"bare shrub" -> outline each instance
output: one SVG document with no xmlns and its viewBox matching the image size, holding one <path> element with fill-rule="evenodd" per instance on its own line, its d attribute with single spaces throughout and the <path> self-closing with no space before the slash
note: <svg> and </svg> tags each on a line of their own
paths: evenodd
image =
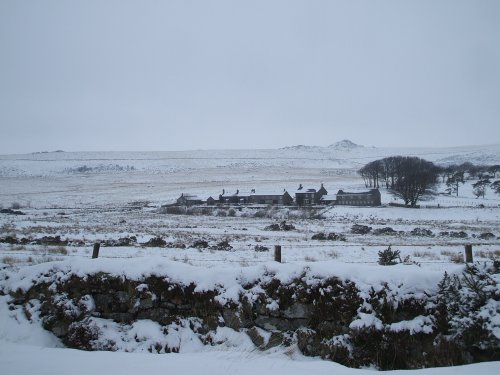
<svg viewBox="0 0 500 375">
<path fill-rule="evenodd" d="M 438 260 L 439 258 L 436 254 L 432 253 L 429 251 L 414 251 L 413 254 L 414 257 L 422 258 L 426 258 L 432 260 Z"/>
<path fill-rule="evenodd" d="M 364 225 L 356 224 L 354 224 L 351 228 L 351 232 L 354 234 L 360 234 L 364 235 L 369 233 L 372 229 L 372 227 Z"/>
<path fill-rule="evenodd" d="M 269 251 L 269 248 L 265 246 L 261 245 L 260 246 L 259 244 L 255 246 L 254 249 L 257 252 L 265 252 Z"/>
<path fill-rule="evenodd" d="M 266 210 L 258 210 L 253 214 L 254 218 L 265 218 L 266 216 Z"/>
<path fill-rule="evenodd" d="M 463 254 L 459 253 L 454 253 L 449 256 L 449 260 L 454 263 L 459 263 L 457 264 L 464 263 L 464 261 L 465 263 Z"/>
<path fill-rule="evenodd" d="M 169 206 L 167 207 L 162 207 L 159 212 L 162 213 L 171 214 L 182 215 L 186 214 L 187 209 L 183 206 Z"/>
<path fill-rule="evenodd" d="M 481 233 L 479 236 L 480 239 L 489 240 L 494 239 L 495 237 L 495 235 L 493 233 L 489 232 L 484 232 L 486 233 Z"/>
<path fill-rule="evenodd" d="M 325 254 L 328 258 L 337 259 L 339 257 L 339 253 L 337 251 L 333 250 L 328 250 L 330 251 L 325 252 Z"/>
<path fill-rule="evenodd" d="M 207 216 L 211 215 L 213 211 L 212 210 L 212 209 L 207 207 L 203 207 L 202 209 L 201 207 L 201 214 Z"/>
<path fill-rule="evenodd" d="M 6 264 L 10 266 L 13 266 L 14 264 L 19 262 L 18 259 L 15 258 L 10 256 L 6 256 L 2 258 L 2 263 Z"/>
<path fill-rule="evenodd" d="M 186 213 L 184 214 L 189 215 L 195 216 L 200 214 L 200 212 L 198 208 L 194 207 L 190 207 L 186 209 Z"/>
<path fill-rule="evenodd" d="M 166 245 L 166 241 L 162 238 L 159 236 L 158 236 L 151 238 L 151 239 L 141 245 L 148 247 L 163 247 Z"/>
<path fill-rule="evenodd" d="M 21 208 L 21 204 L 18 202 L 13 202 L 11 205 L 11 209 L 19 209 Z"/>
<path fill-rule="evenodd" d="M 47 249 L 47 252 L 51 254 L 55 254 L 68 255 L 68 251 L 65 246 L 58 246 L 56 247 L 51 247 Z"/>
</svg>

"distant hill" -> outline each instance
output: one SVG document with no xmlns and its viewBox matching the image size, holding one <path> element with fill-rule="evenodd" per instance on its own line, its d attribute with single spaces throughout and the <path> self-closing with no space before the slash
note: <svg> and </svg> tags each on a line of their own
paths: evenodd
<svg viewBox="0 0 500 375">
<path fill-rule="evenodd" d="M 328 148 L 332 149 L 337 150 L 347 151 L 359 148 L 364 148 L 364 146 L 360 145 L 357 144 L 349 140 L 342 140 L 340 141 L 335 143 L 328 146 Z"/>
<path fill-rule="evenodd" d="M 390 156 L 400 155 L 405 156 L 417 156 L 441 165 L 459 164 L 466 161 L 486 165 L 500 164 L 500 144 L 494 145 L 469 146 L 446 148 L 402 148 L 368 147 L 357 144 L 349 140 L 343 140 L 326 147 L 299 145 L 276 149 L 218 150 L 126 152 L 57 152 L 16 155 L 0 155 L 0 177 L 68 175 L 77 173 L 86 175 L 136 173 L 168 174 L 197 171 L 204 173 L 210 170 L 234 173 L 260 172 L 266 170 L 280 173 L 315 170 L 327 175 L 332 173 L 336 175 L 352 174 L 368 162 Z"/>
</svg>

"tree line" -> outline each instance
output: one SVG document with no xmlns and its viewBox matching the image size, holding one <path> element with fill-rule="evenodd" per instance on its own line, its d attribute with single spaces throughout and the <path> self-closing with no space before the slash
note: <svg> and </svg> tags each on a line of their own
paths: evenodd
<svg viewBox="0 0 500 375">
<path fill-rule="evenodd" d="M 473 186 L 475 197 L 485 196 L 486 188 L 490 187 L 495 193 L 500 194 L 500 180 L 492 182 L 491 179 L 495 178 L 500 172 L 500 165 L 487 166 L 483 165 L 475 165 L 469 162 L 463 163 L 458 165 L 438 166 L 429 161 L 417 157 L 403 156 L 392 156 L 370 162 L 357 171 L 363 179 L 366 187 L 377 188 L 384 187 L 390 191 L 393 195 L 402 199 L 406 206 L 414 206 L 423 196 L 434 193 L 434 189 L 441 177 L 447 187 L 446 193 L 458 195 L 458 188 L 465 183 L 465 178 L 478 180 Z"/>
</svg>

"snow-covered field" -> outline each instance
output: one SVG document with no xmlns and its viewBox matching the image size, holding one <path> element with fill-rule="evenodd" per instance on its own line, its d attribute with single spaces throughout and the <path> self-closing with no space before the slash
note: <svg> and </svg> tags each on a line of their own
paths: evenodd
<svg viewBox="0 0 500 375">
<path fill-rule="evenodd" d="M 91 256 L 93 242 L 102 241 L 100 257 L 119 264 L 126 257 L 145 262 L 152 256 L 205 269 L 242 269 L 266 264 L 273 260 L 273 245 L 281 245 L 283 262 L 291 266 L 320 265 L 324 262 L 345 266 L 355 276 L 358 262 L 360 271 L 390 276 L 390 267 L 377 266 L 378 252 L 390 246 L 401 251 L 401 258 L 408 261 L 407 272 L 422 276 L 447 271 L 453 273 L 462 267 L 464 244 L 473 243 L 474 261 L 490 262 L 500 257 L 500 197 L 489 190 L 484 199 L 473 197 L 470 181 L 460 188 L 458 197 L 438 196 L 422 203 L 421 209 L 409 209 L 387 206 L 395 200 L 382 189 L 382 207 L 370 208 L 341 207 L 318 209 L 321 220 L 293 209 L 242 208 L 229 216 L 226 208 L 202 216 L 161 214 L 160 205 L 171 202 L 183 192 L 217 196 L 222 190 L 281 189 L 295 190 L 299 184 L 319 186 L 322 182 L 331 194 L 339 190 L 364 190 L 364 185 L 354 171 L 371 160 L 395 154 L 415 155 L 440 163 L 458 163 L 469 161 L 477 163 L 500 164 L 500 146 L 469 147 L 441 150 L 429 149 L 406 150 L 369 148 L 342 143 L 330 147 L 294 147 L 280 150 L 212 151 L 142 153 L 53 153 L 0 156 L 0 207 L 19 206 L 24 215 L 0 214 L 0 238 L 14 237 L 18 243 L 0 243 L 0 261 L 9 270 L 27 272 L 33 265 L 56 261 L 78 262 Z M 55 338 L 18 314 L 8 310 L 6 297 L 0 297 L 0 373 L 81 373 L 96 372 L 118 363 L 122 375 L 139 371 L 204 374 L 223 371 L 244 374 L 252 372 L 301 374 L 306 372 L 351 374 L 368 371 L 348 369 L 334 363 L 303 357 L 297 352 L 282 350 L 263 353 L 241 341 L 229 347 L 178 354 L 154 355 L 133 353 L 86 353 L 62 348 Z M 498 362 L 451 369 L 418 370 L 423 373 L 444 375 L 453 372 L 494 374 L 500 370 Z M 342 234 L 346 241 L 313 241 L 312 236 L 321 232 Z M 296 228 L 290 231 L 267 231 L 265 227 L 285 220 Z M 45 236 L 59 236 L 64 244 L 33 244 Z M 352 233 L 350 228 L 355 224 L 371 226 L 371 232 L 364 235 Z M 108 246 L 115 240 L 135 236 L 136 242 L 126 246 Z M 151 247 L 143 245 L 153 237 L 161 237 L 169 246 Z M 394 228 L 395 234 L 377 235 L 374 231 L 388 227 Z M 207 241 L 209 248 L 194 247 L 195 241 Z M 227 241 L 232 248 L 221 249 L 221 241 Z"/>
</svg>

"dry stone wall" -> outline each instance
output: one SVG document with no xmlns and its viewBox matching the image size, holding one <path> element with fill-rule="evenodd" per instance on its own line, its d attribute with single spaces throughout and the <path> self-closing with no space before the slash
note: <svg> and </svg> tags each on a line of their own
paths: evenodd
<svg viewBox="0 0 500 375">
<path fill-rule="evenodd" d="M 414 292 L 401 293 L 405 288 L 401 285 L 394 287 L 387 284 L 377 288 L 361 288 L 354 282 L 333 277 L 317 280 L 313 283 L 306 277 L 299 276 L 285 283 L 271 276 L 243 284 L 237 300 L 223 300 L 219 289 L 198 291 L 195 283 L 186 284 L 170 281 L 167 274 L 134 279 L 102 272 L 85 275 L 76 275 L 60 280 L 49 274 L 40 282 L 34 282 L 30 288 L 6 291 L 12 296 L 11 306 L 23 306 L 28 316 L 36 305 L 43 326 L 60 338 L 69 347 L 87 350 L 119 350 L 117 343 L 109 339 L 103 340 L 102 322 L 107 321 L 119 327 L 129 327 L 143 320 L 157 321 L 167 335 L 172 326 L 190 329 L 203 345 L 218 345 L 214 332 L 222 327 L 246 333 L 255 346 L 263 350 L 279 345 L 288 346 L 296 345 L 305 355 L 320 356 L 352 367 L 375 366 L 381 369 L 401 369 L 462 364 L 479 361 L 500 359 L 498 338 L 485 327 L 497 318 L 500 301 L 497 281 L 498 269 L 479 270 L 478 280 L 489 278 L 489 283 L 477 284 L 487 289 L 474 308 L 484 319 L 459 336 L 452 320 L 459 315 L 446 309 L 453 295 L 450 281 L 437 287 L 438 292 L 433 294 Z M 163 352 L 179 351 L 179 346 L 158 341 L 151 345 L 150 351 Z M 489 305 L 492 319 L 488 322 L 481 309 Z"/>
</svg>

